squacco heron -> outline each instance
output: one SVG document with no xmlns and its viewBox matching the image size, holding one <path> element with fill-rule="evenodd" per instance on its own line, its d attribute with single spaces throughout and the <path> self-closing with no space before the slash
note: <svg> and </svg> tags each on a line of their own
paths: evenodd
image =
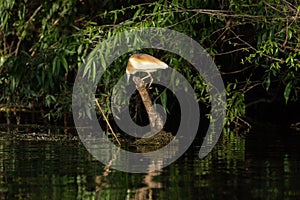
<svg viewBox="0 0 300 200">
<path fill-rule="evenodd" d="M 168 68 L 168 65 L 162 61 L 150 55 L 146 54 L 133 54 L 129 59 L 126 69 L 127 78 L 127 82 L 129 81 L 130 75 L 132 75 L 136 73 L 137 72 L 144 72 L 148 74 L 148 75 L 142 78 L 141 80 L 145 80 L 146 78 L 150 78 L 150 80 L 149 87 L 150 87 L 153 81 L 153 78 L 150 73 L 153 72 L 157 71 L 159 69 L 164 69 Z"/>
</svg>

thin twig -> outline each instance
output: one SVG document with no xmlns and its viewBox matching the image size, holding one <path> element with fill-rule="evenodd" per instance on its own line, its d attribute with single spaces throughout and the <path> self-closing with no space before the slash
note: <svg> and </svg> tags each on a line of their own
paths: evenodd
<svg viewBox="0 0 300 200">
<path fill-rule="evenodd" d="M 255 51 L 255 52 L 259 51 L 257 49 L 247 42 L 239 37 L 233 30 L 229 29 L 229 31 L 235 35 L 237 39 L 244 43 L 246 45 L 251 49 Z M 272 60 L 274 60 L 280 62 L 281 64 L 285 63 L 285 61 L 281 59 L 274 57 L 271 56 L 267 54 L 263 53 L 262 55 Z"/>
<path fill-rule="evenodd" d="M 249 66 L 242 69 L 238 70 L 237 70 L 230 72 L 225 72 L 221 71 L 221 73 L 220 71 L 221 75 L 228 75 L 240 73 L 247 70 L 251 68 L 251 66 Z"/>
<path fill-rule="evenodd" d="M 24 27 L 26 26 L 27 27 L 29 23 L 30 23 L 37 14 L 42 7 L 42 5 L 40 5 L 34 12 L 30 18 L 25 22 L 25 26 Z M 17 44 L 17 46 L 15 52 L 15 56 L 17 56 L 19 51 L 19 49 L 21 42 L 24 38 L 23 39 L 21 35 Z"/>
<path fill-rule="evenodd" d="M 213 56 L 218 56 L 225 55 L 240 51 L 243 51 L 247 48 L 242 47 L 244 48 L 241 48 L 229 51 L 220 53 L 210 54 Z"/>
<path fill-rule="evenodd" d="M 288 19 L 286 19 L 286 32 L 285 30 L 286 34 L 285 32 L 286 35 L 285 40 L 283 44 L 284 51 L 286 48 L 285 47 L 288 41 L 289 33 L 289 26 Z"/>
<path fill-rule="evenodd" d="M 28 23 L 31 22 L 36 15 L 42 7 L 42 5 L 40 5 L 34 12 L 30 18 L 25 22 L 25 26 L 26 25 L 30 24 Z"/>
<path fill-rule="evenodd" d="M 121 146 L 121 144 L 119 140 L 113 130 L 107 118 L 104 113 L 104 112 L 101 107 L 97 99 L 96 98 L 96 103 L 99 109 L 107 124 L 109 128 L 116 140 L 119 146 Z"/>
</svg>

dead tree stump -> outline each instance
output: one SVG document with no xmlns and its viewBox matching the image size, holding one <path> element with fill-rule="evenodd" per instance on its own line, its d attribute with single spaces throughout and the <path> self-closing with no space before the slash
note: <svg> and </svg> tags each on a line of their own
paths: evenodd
<svg viewBox="0 0 300 200">
<path fill-rule="evenodd" d="M 150 97 L 148 92 L 146 88 L 146 85 L 143 80 L 142 81 L 139 77 L 135 77 L 134 75 L 133 80 L 139 93 L 141 97 L 147 112 L 149 119 L 151 130 L 152 134 L 153 133 L 157 132 L 163 129 L 164 122 L 163 121 L 161 116 L 154 108 Z"/>
</svg>

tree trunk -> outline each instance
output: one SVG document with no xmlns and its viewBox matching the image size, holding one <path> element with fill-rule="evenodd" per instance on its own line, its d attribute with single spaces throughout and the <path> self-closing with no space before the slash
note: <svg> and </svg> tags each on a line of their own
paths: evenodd
<svg viewBox="0 0 300 200">
<path fill-rule="evenodd" d="M 147 112 L 149 119 L 151 130 L 152 134 L 153 133 L 157 132 L 163 129 L 163 121 L 161 116 L 154 108 L 150 97 L 148 92 L 146 88 L 146 85 L 143 80 L 142 80 L 138 77 L 133 77 L 133 80 L 136 85 L 138 91 L 141 97 Z"/>
</svg>

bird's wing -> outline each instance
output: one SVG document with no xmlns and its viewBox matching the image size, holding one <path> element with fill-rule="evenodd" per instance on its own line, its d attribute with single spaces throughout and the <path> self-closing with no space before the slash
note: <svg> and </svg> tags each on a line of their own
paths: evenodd
<svg viewBox="0 0 300 200">
<path fill-rule="evenodd" d="M 161 61 L 159 63 L 157 62 L 154 63 L 154 62 L 141 61 L 137 61 L 133 58 L 129 59 L 129 60 L 135 69 L 140 70 L 150 70 L 154 69 L 152 70 L 159 69 L 164 69 L 168 68 L 168 65 L 165 63 Z"/>
</svg>

